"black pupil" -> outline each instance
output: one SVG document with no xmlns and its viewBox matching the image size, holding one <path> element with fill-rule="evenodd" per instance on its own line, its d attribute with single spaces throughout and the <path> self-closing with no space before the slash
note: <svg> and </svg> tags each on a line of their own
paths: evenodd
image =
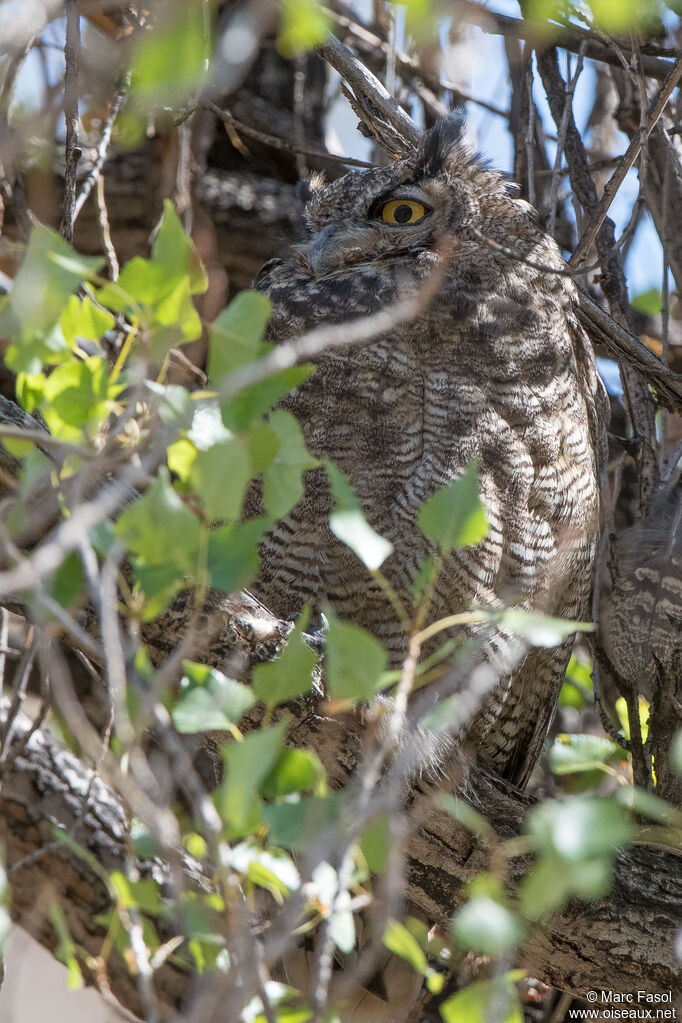
<svg viewBox="0 0 682 1023">
<path fill-rule="evenodd" d="M 394 213 L 394 218 L 397 223 L 406 223 L 411 220 L 413 212 L 412 208 L 406 204 L 401 204 L 396 207 Z"/>
</svg>

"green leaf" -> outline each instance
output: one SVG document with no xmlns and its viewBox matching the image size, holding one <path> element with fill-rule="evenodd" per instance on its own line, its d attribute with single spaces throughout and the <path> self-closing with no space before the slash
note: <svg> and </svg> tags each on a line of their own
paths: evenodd
<svg viewBox="0 0 682 1023">
<path fill-rule="evenodd" d="M 649 792 L 635 787 L 622 786 L 617 789 L 615 796 L 619 804 L 664 826 L 675 826 L 682 827 L 682 813 L 678 808 Z"/>
<path fill-rule="evenodd" d="M 519 919 L 499 902 L 492 898 L 481 896 L 470 900 L 454 914 L 451 924 L 451 930 L 454 938 L 464 949 L 473 951 L 486 955 L 498 956 L 514 950 L 524 938 L 524 929 Z"/>
<path fill-rule="evenodd" d="M 269 299 L 256 291 L 243 291 L 215 319 L 209 330 L 208 376 L 213 385 L 219 387 L 229 373 L 266 355 L 274 347 L 262 340 L 272 309 Z M 246 387 L 231 399 L 221 402 L 221 410 L 224 423 L 231 429 L 237 431 L 245 430 L 284 395 L 302 383 L 315 368 L 311 366 L 296 366 L 271 375 L 259 383 Z"/>
<path fill-rule="evenodd" d="M 260 785 L 279 756 L 282 749 L 288 722 L 282 721 L 273 726 L 249 733 L 241 742 L 232 742 L 223 748 L 226 777 L 214 794 L 214 800 L 219 813 L 226 826 L 228 838 L 238 838 L 253 833 L 261 825 L 261 802 L 258 796 Z"/>
<path fill-rule="evenodd" d="M 537 841 L 541 849 L 550 849 L 567 860 L 579 860 L 614 853 L 631 838 L 632 829 L 621 808 L 613 799 L 605 798 L 570 797 L 560 801 L 545 802 L 530 814 L 528 820 L 530 833 Z"/>
<path fill-rule="evenodd" d="M 378 874 L 385 870 L 392 840 L 388 819 L 385 815 L 379 815 L 367 825 L 363 833 L 359 844 L 369 869 L 373 873 Z"/>
<path fill-rule="evenodd" d="M 521 979 L 524 975 L 524 971 L 512 971 L 503 977 L 474 983 L 459 991 L 441 1005 L 439 1011 L 445 1023 L 492 1023 L 523 1023 L 523 1016 L 516 991 L 513 985 L 514 981 Z"/>
<path fill-rule="evenodd" d="M 169 444 L 166 451 L 168 468 L 182 483 L 188 483 L 190 474 L 197 455 L 197 450 L 193 444 L 187 439 L 182 438 L 174 443 Z"/>
<path fill-rule="evenodd" d="M 102 257 L 80 257 L 54 230 L 39 224 L 32 229 L 25 255 L 0 316 L 0 330 L 7 334 L 20 334 L 22 343 L 27 344 L 33 335 L 44 337 L 54 328 L 73 291 L 96 272 L 104 261 Z M 26 361 L 18 354 L 12 365 L 14 371 L 39 372 L 40 364 L 31 369 L 22 363 Z M 64 345 L 63 335 L 60 329 L 59 334 Z"/>
<path fill-rule="evenodd" d="M 612 35 L 616 35 L 628 32 L 638 25 L 644 29 L 648 21 L 655 19 L 658 12 L 655 0 L 588 0 L 598 26 L 605 32 Z"/>
<path fill-rule="evenodd" d="M 256 518 L 242 524 L 227 525 L 209 532 L 207 562 L 211 587 L 227 593 L 232 593 L 247 585 L 257 576 L 259 569 L 258 548 L 263 536 L 272 526 L 272 521 L 262 518 Z"/>
<path fill-rule="evenodd" d="M 529 815 L 527 826 L 539 854 L 538 862 L 522 884 L 521 897 L 524 914 L 533 918 L 560 907 L 574 894 L 586 898 L 599 898 L 607 892 L 611 881 L 612 866 L 618 849 L 628 841 L 632 833 L 632 827 L 623 810 L 615 799 L 573 796 L 561 801 L 544 802 Z"/>
<path fill-rule="evenodd" d="M 287 57 L 293 57 L 313 48 L 323 42 L 330 29 L 329 18 L 316 0 L 283 0 L 278 45 L 281 53 Z"/>
<path fill-rule="evenodd" d="M 280 450 L 280 441 L 274 430 L 265 423 L 258 423 L 249 430 L 247 437 L 252 469 L 254 476 L 263 472 L 272 462 Z"/>
<path fill-rule="evenodd" d="M 221 409 L 224 422 L 227 426 L 236 431 L 245 430 L 282 398 L 306 380 L 315 369 L 311 364 L 293 367 L 273 374 L 258 383 L 245 387 L 229 400 L 221 402 Z"/>
<path fill-rule="evenodd" d="M 273 461 L 265 470 L 263 476 L 263 500 L 266 513 L 274 519 L 282 518 L 296 505 L 303 495 L 302 472 L 318 466 L 318 461 L 308 453 L 299 424 L 293 415 L 285 410 L 277 409 L 270 416 L 268 422 L 279 443 L 279 450 Z"/>
<path fill-rule="evenodd" d="M 116 892 L 119 904 L 126 909 L 138 909 L 151 915 L 159 915 L 163 908 L 159 888 L 157 882 L 151 878 L 133 881 L 117 871 L 113 871 L 110 875 L 110 880 Z"/>
<path fill-rule="evenodd" d="M 586 734 L 569 734 L 561 733 L 555 738 L 550 751 L 550 765 L 553 772 L 559 775 L 588 771 L 603 767 L 607 761 L 616 756 L 623 757 L 622 751 L 613 741 L 605 737 Z"/>
<path fill-rule="evenodd" d="M 370 699 L 380 690 L 382 683 L 381 676 L 387 665 L 387 657 L 386 650 L 374 636 L 357 625 L 343 622 L 330 615 L 328 630 L 326 636 L 326 675 L 327 689 L 332 700 L 349 700 L 353 702 Z"/>
<path fill-rule="evenodd" d="M 584 660 L 573 652 L 567 667 L 565 681 L 560 692 L 559 705 L 570 707 L 581 710 L 593 700 L 592 671 L 592 660 Z"/>
<path fill-rule="evenodd" d="M 153 307 L 162 296 L 168 293 L 167 283 L 164 278 L 163 268 L 140 256 L 136 256 L 123 266 L 118 281 L 105 284 L 97 293 L 98 302 L 116 312 L 136 313 L 135 307 Z M 172 287 L 178 282 L 173 280 Z"/>
<path fill-rule="evenodd" d="M 154 320 L 157 325 L 150 333 L 150 354 L 152 359 L 159 361 L 172 349 L 187 341 L 197 340 L 201 333 L 201 320 L 191 300 L 190 283 L 186 274 L 174 286 L 171 290 L 159 297 L 154 307 Z"/>
<path fill-rule="evenodd" d="M 294 630 L 290 633 L 281 655 L 277 660 L 257 665 L 253 671 L 252 688 L 257 697 L 269 707 L 292 700 L 310 691 L 312 674 L 317 662 L 316 653 L 304 642 L 303 635 L 309 616 L 306 612 L 299 619 Z"/>
<path fill-rule="evenodd" d="M 76 295 L 71 295 L 60 318 L 60 324 L 64 337 L 70 345 L 74 345 L 80 338 L 95 341 L 101 339 L 103 335 L 114 327 L 115 319 L 112 315 L 94 303 L 87 294 L 81 301 Z"/>
<path fill-rule="evenodd" d="M 427 971 L 428 966 L 425 954 L 412 934 L 398 920 L 392 919 L 388 922 L 382 938 L 383 943 L 388 950 L 406 960 L 418 974 L 424 975 Z"/>
<path fill-rule="evenodd" d="M 550 648 L 559 645 L 576 632 L 590 632 L 594 630 L 594 626 L 587 622 L 577 622 L 533 612 L 510 608 L 499 614 L 495 613 L 491 614 L 491 619 L 497 622 L 499 626 L 506 629 L 535 646 L 543 648 Z"/>
<path fill-rule="evenodd" d="M 326 772 L 319 758 L 314 752 L 288 748 L 283 750 L 261 786 L 261 792 L 269 800 L 299 792 L 309 792 L 314 791 L 318 794 L 324 794 L 318 790 L 325 788 Z"/>
<path fill-rule="evenodd" d="M 197 339 L 201 332 L 201 322 L 190 296 L 205 291 L 207 284 L 206 275 L 192 241 L 182 228 L 172 203 L 165 199 L 163 214 L 152 249 L 151 260 L 136 256 L 122 268 L 118 281 L 107 284 L 98 292 L 98 300 L 104 305 L 116 311 L 136 315 L 141 312 L 149 326 L 155 325 L 150 333 L 152 358 L 159 359 L 172 347 L 184 341 Z"/>
<path fill-rule="evenodd" d="M 426 537 L 439 546 L 444 555 L 456 548 L 477 544 L 487 536 L 488 526 L 483 505 L 479 496 L 477 464 L 472 460 L 460 476 L 427 499 L 420 511 L 418 519 L 419 526 Z"/>
<path fill-rule="evenodd" d="M 265 804 L 262 811 L 263 817 L 269 828 L 269 839 L 272 844 L 294 851 L 304 852 L 311 847 L 313 840 L 328 828 L 337 829 L 341 810 L 342 793 L 336 792 L 324 797 L 313 796 L 301 798 L 298 802 L 286 802 L 279 804 Z"/>
<path fill-rule="evenodd" d="M 331 532 L 350 548 L 370 570 L 377 570 L 393 551 L 393 545 L 374 530 L 367 521 L 358 500 L 345 476 L 328 459 L 324 462 L 336 506 L 329 519 Z"/>
<path fill-rule="evenodd" d="M 93 356 L 83 360 L 74 360 L 55 369 L 45 381 L 39 407 L 52 434 L 61 439 L 71 441 L 82 441 L 84 431 L 92 434 L 98 430 L 109 413 L 113 399 L 121 391 L 122 385 L 110 384 L 106 360 L 98 356 Z"/>
<path fill-rule="evenodd" d="M 50 586 L 50 591 L 55 600 L 64 608 L 69 608 L 76 598 L 82 594 L 84 586 L 84 575 L 81 560 L 77 553 L 71 552 L 64 560 L 53 576 Z"/>
<path fill-rule="evenodd" d="M 662 304 L 662 297 L 660 292 L 657 288 L 653 288 L 639 294 L 631 299 L 631 306 L 640 312 L 654 316 L 661 312 Z"/>
<path fill-rule="evenodd" d="M 253 705 L 256 700 L 250 689 L 209 666 L 185 660 L 183 664 L 185 673 L 181 682 L 178 696 L 172 711 L 173 722 L 178 731 L 184 734 L 191 734 L 210 731 L 229 731 Z"/>
<path fill-rule="evenodd" d="M 195 567 L 201 532 L 199 520 L 182 502 L 171 486 L 167 470 L 163 466 L 154 482 L 145 494 L 123 512 L 115 526 L 115 534 L 126 546 L 129 551 L 141 558 L 146 565 L 161 566 L 169 565 L 179 572 L 191 572 Z"/>
<path fill-rule="evenodd" d="M 232 437 L 197 453 L 190 470 L 190 480 L 201 500 L 204 512 L 208 521 L 218 521 L 223 520 L 234 521 L 240 517 L 243 499 L 251 476 L 251 462 L 247 444 L 238 437 Z"/>
<path fill-rule="evenodd" d="M 207 367 L 209 381 L 218 386 L 229 372 L 252 361 L 272 348 L 262 343 L 263 334 L 271 313 L 272 306 L 268 298 L 257 291 L 244 291 L 237 295 L 215 320 L 209 329 L 209 349 Z"/>
<path fill-rule="evenodd" d="M 207 71 L 205 61 L 208 56 L 204 34 L 204 23 L 201 0 L 186 0 L 181 5 L 171 8 L 171 16 L 162 20 L 155 26 L 154 31 L 142 34 L 133 59 L 131 92 L 136 106 L 144 111 L 158 107 L 169 107 L 180 106 L 202 87 Z"/>
<path fill-rule="evenodd" d="M 673 740 L 671 748 L 671 764 L 673 768 L 679 776 L 682 776 L 682 728 L 676 734 Z"/>
<path fill-rule="evenodd" d="M 50 906 L 50 919 L 58 938 L 58 945 L 54 952 L 55 957 L 66 966 L 68 971 L 67 986 L 68 990 L 76 990 L 82 988 L 84 984 L 82 973 L 76 957 L 76 946 L 71 936 L 65 917 L 61 908 L 55 901 Z"/>
<path fill-rule="evenodd" d="M 292 860 L 285 852 L 275 849 L 264 850 L 251 842 L 243 842 L 228 850 L 229 865 L 237 872 L 246 876 L 253 883 L 268 890 L 276 897 L 280 895 L 286 896 L 300 888 L 300 876 Z"/>
<path fill-rule="evenodd" d="M 163 268 L 169 279 L 179 280 L 187 276 L 189 291 L 192 295 L 206 292 L 208 284 L 207 275 L 193 242 L 182 226 L 173 204 L 169 199 L 164 199 L 163 215 L 152 246 L 152 261 Z"/>
<path fill-rule="evenodd" d="M 462 694 L 455 693 L 450 696 L 434 702 L 431 707 L 427 709 L 420 719 L 418 725 L 421 730 L 427 731 L 451 733 L 455 730 L 461 715 L 461 706 Z"/>
</svg>

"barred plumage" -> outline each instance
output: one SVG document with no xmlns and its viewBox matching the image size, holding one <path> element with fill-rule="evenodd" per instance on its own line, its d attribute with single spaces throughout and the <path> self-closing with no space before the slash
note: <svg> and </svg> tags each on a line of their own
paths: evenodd
<svg viewBox="0 0 682 1023">
<path fill-rule="evenodd" d="M 419 149 L 388 167 L 350 173 L 326 187 L 314 182 L 304 211 L 311 241 L 263 269 L 255 285 L 274 302 L 269 339 L 278 342 L 321 323 L 342 323 L 393 305 L 420 287 L 439 263 L 438 244 L 446 236 L 454 245 L 439 295 L 413 322 L 400 324 L 374 344 L 323 354 L 312 377 L 281 403 L 297 416 L 310 452 L 330 457 L 350 480 L 371 525 L 395 545 L 383 570 L 402 600 L 411 604 L 410 588 L 431 548 L 415 522 L 422 502 L 476 459 L 491 532 L 479 546 L 452 552 L 437 585 L 430 620 L 470 607 L 509 604 L 574 619 L 586 613 L 598 523 L 598 465 L 604 445 L 604 402 L 590 346 L 572 312 L 576 294 L 565 267 L 556 245 L 540 229 L 534 209 L 514 196 L 501 175 L 482 166 L 461 143 L 457 122 L 443 119 L 425 136 Z M 289 615 L 305 602 L 330 604 L 339 615 L 369 628 L 385 643 L 395 664 L 401 660 L 405 640 L 393 610 L 355 555 L 333 536 L 328 525 L 331 501 L 324 469 L 306 473 L 304 498 L 262 543 L 262 569 L 254 591 L 276 614 Z M 541 749 L 569 654 L 568 644 L 558 650 L 533 650 L 485 696 L 468 734 L 480 757 L 502 776 L 523 785 Z M 402 220 L 385 222 L 386 202 L 398 202 Z"/>
</svg>

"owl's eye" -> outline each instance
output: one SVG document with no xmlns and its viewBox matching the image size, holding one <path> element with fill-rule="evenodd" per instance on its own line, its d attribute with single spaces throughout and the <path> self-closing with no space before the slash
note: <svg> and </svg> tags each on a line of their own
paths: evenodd
<svg viewBox="0 0 682 1023">
<path fill-rule="evenodd" d="M 382 220 L 387 223 L 403 225 L 412 224 L 422 219 L 426 214 L 427 210 L 420 202 L 409 199 L 399 199 L 386 202 L 379 210 Z"/>
</svg>

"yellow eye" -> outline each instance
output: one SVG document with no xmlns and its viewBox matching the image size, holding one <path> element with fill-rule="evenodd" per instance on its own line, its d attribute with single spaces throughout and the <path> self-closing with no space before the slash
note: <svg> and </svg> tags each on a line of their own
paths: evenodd
<svg viewBox="0 0 682 1023">
<path fill-rule="evenodd" d="M 381 209 L 381 217 L 384 222 L 394 224 L 405 225 L 414 223 L 422 219 L 426 213 L 425 207 L 421 203 L 409 199 L 389 200 Z"/>
</svg>

